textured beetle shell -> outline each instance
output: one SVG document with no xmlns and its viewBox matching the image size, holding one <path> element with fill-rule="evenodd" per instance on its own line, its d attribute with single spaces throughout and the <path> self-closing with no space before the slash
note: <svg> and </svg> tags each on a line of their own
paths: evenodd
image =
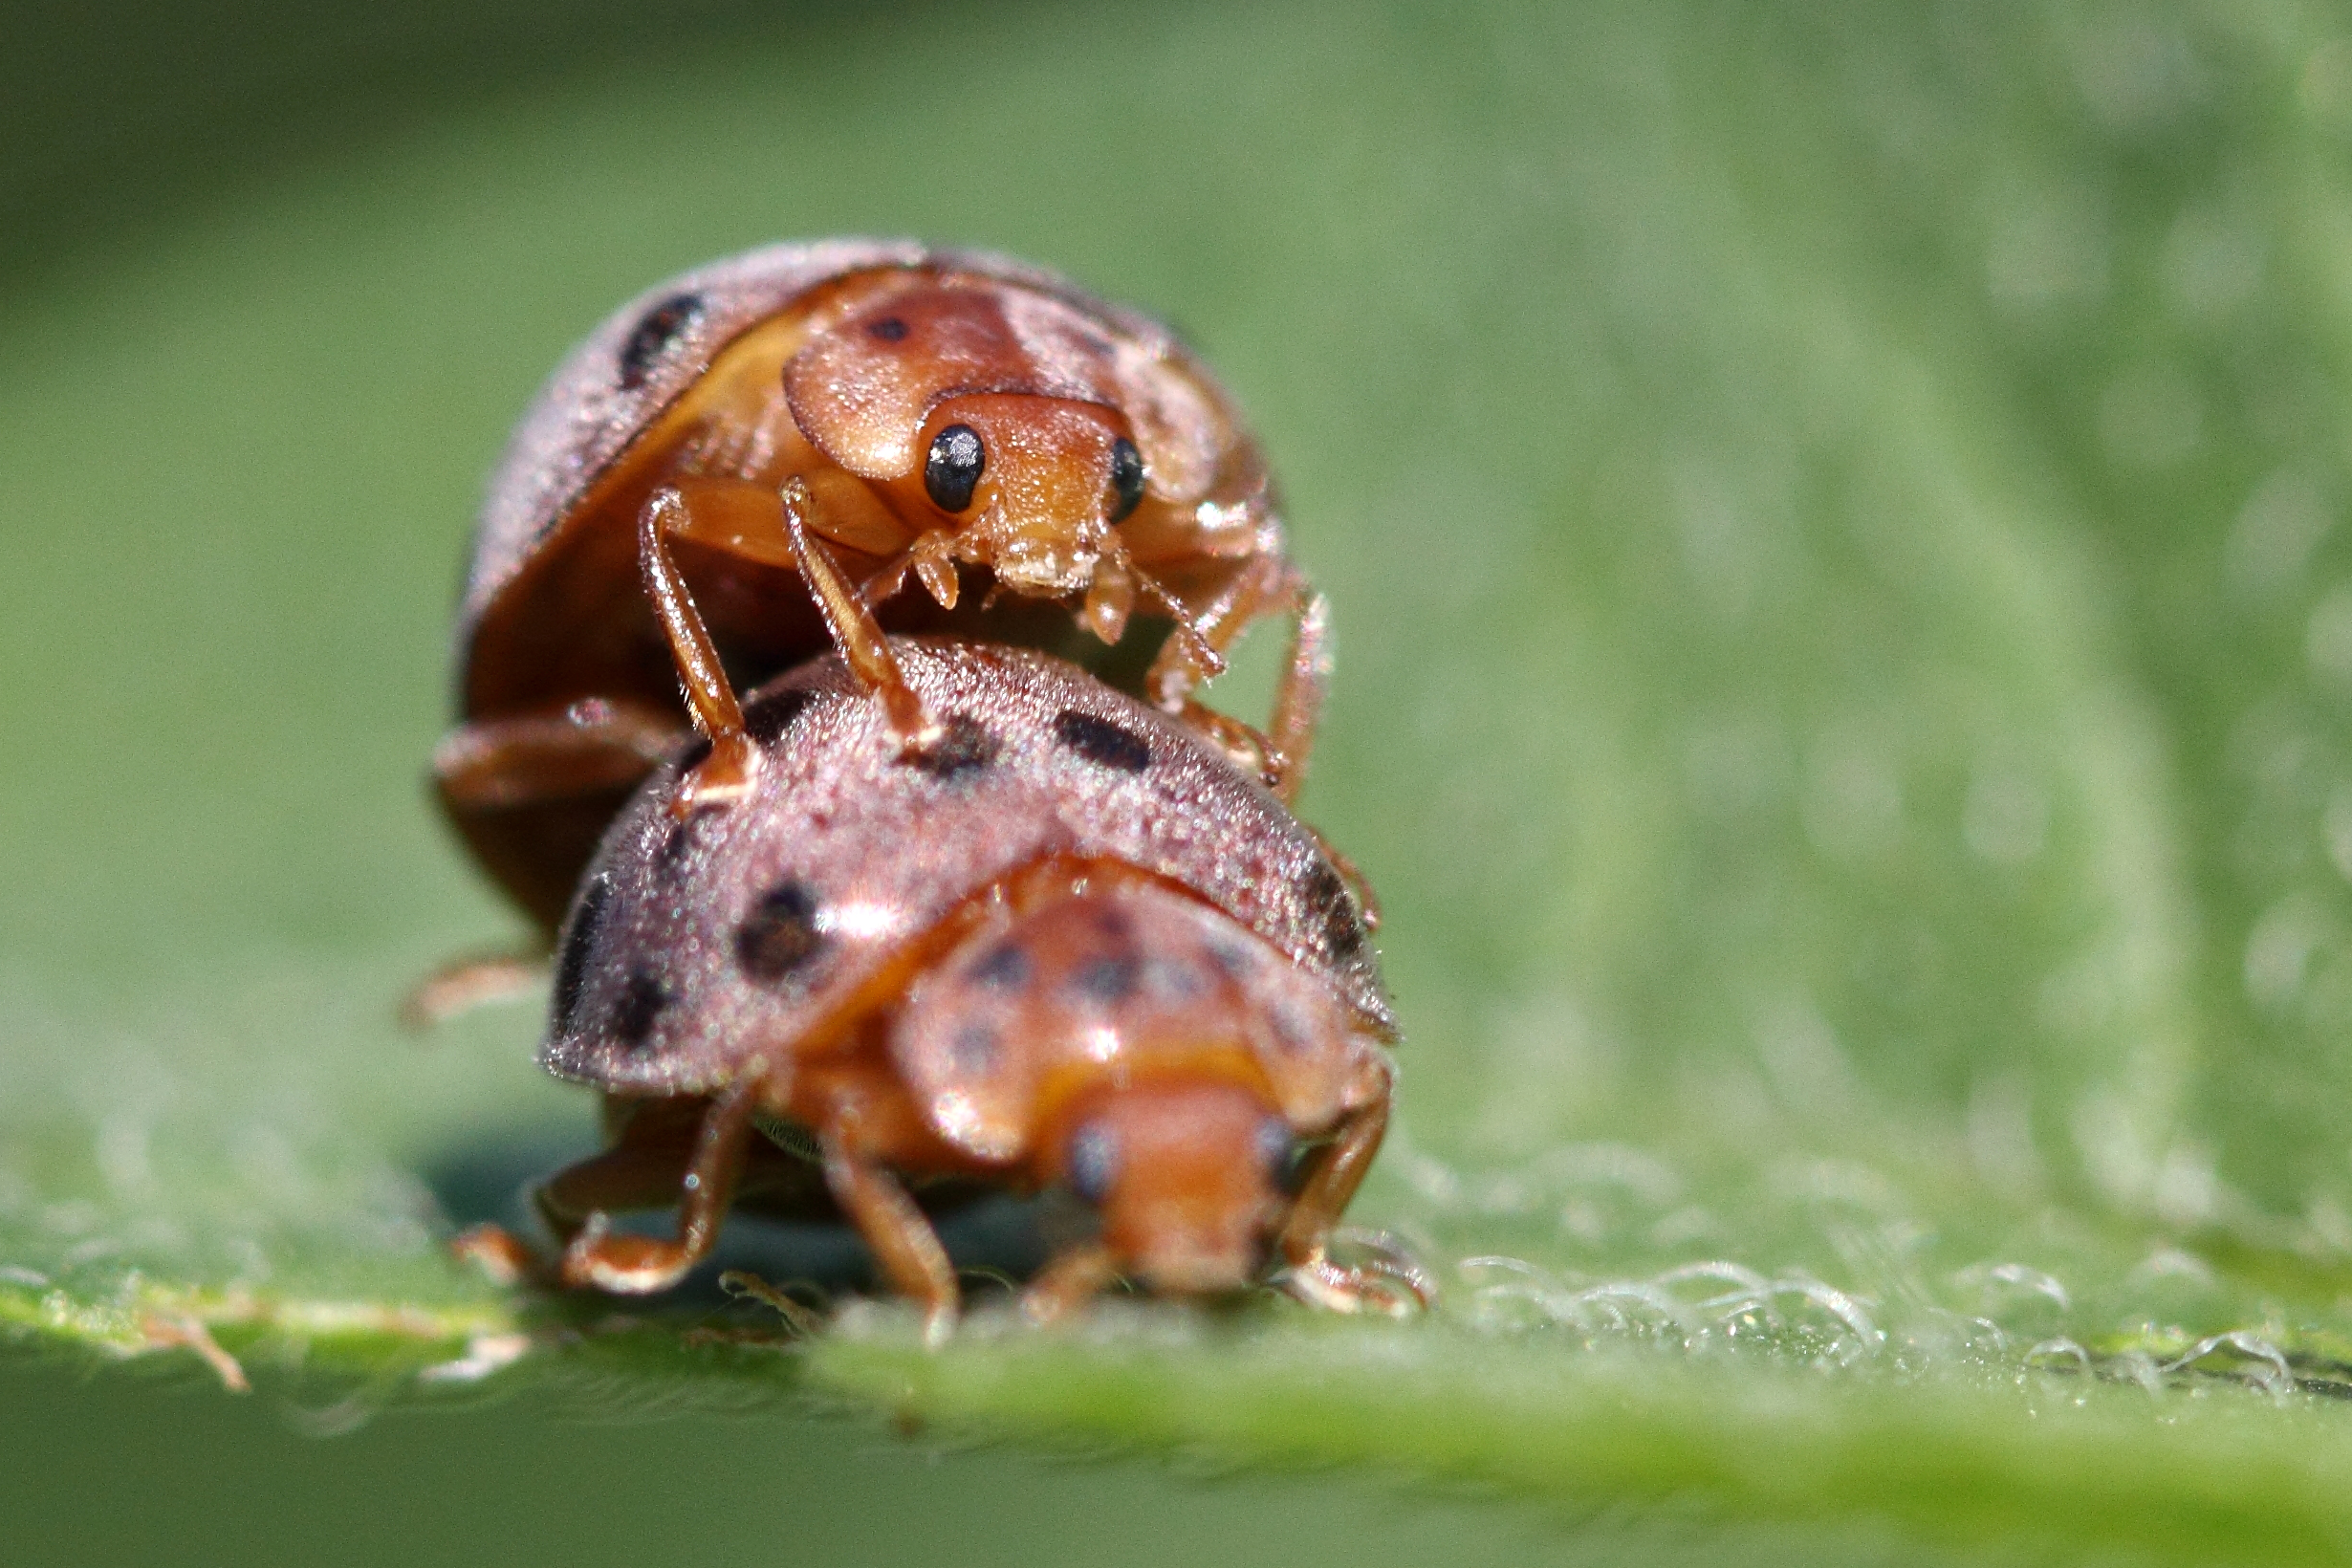
<svg viewBox="0 0 2352 1568">
<path fill-rule="evenodd" d="M 1105 321 L 1151 351 L 1173 347 L 1167 332 L 1147 317 L 1094 299 L 1052 272 L 994 253 L 929 249 L 914 242 L 846 238 L 767 246 L 661 281 L 621 306 L 581 341 L 552 374 L 518 425 L 490 484 L 474 543 L 457 631 L 461 664 L 476 624 L 501 588 L 518 572 L 536 543 L 648 426 L 692 387 L 725 347 L 813 288 L 851 272 L 883 267 L 951 269 L 975 272 L 1037 289 Z M 669 297 L 698 294 L 701 307 L 633 387 L 622 387 L 616 370 L 622 349 L 648 311 Z"/>
<path fill-rule="evenodd" d="M 667 810 L 680 763 L 657 772 L 612 827 L 564 926 L 544 1065 L 557 1075 L 627 1094 L 704 1094 L 751 1070 L 787 1074 L 797 1043 L 960 904 L 1023 869 L 1056 856 L 1119 861 L 1191 890 L 1320 981 L 1368 1034 L 1391 1038 L 1394 1025 L 1359 913 L 1337 869 L 1309 830 L 1195 733 L 1064 663 L 1021 648 L 894 638 L 907 681 L 948 729 L 948 742 L 923 763 L 904 761 L 878 704 L 860 692 L 838 659 L 817 661 L 770 683 L 747 706 L 747 726 L 763 746 L 764 765 L 749 796 L 681 823 Z"/>
</svg>

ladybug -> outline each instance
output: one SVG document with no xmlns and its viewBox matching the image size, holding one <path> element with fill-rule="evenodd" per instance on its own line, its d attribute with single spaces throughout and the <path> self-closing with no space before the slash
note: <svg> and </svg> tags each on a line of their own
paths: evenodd
<svg viewBox="0 0 2352 1568">
<path fill-rule="evenodd" d="M 1289 800 L 1306 763 L 1326 668 L 1324 607 L 1290 560 L 1259 449 L 1209 373 L 1154 321 L 1089 297 L 1050 273 L 998 256 L 861 239 L 761 248 L 671 278 L 618 310 L 562 362 L 521 421 L 490 487 L 466 579 L 457 635 L 459 725 L 436 751 L 435 784 L 446 813 L 484 866 L 541 926 L 553 930 L 606 822 L 691 722 L 713 744 L 681 787 L 679 811 L 745 795 L 760 759 L 734 690 L 838 645 L 838 618 L 811 599 L 811 557 L 823 556 L 887 628 L 1019 642 L 1075 656 L 1215 738 Z M 1192 701 L 1246 625 L 1274 614 L 1293 619 L 1292 653 L 1269 727 L 1261 733 Z M 896 732 L 909 750 L 937 741 L 899 712 Z"/>
<path fill-rule="evenodd" d="M 934 1343 L 956 1318 L 959 1287 L 929 1217 L 993 1190 L 1052 1193 L 1093 1218 L 1089 1233 L 1055 1255 L 1022 1298 L 1032 1319 L 1053 1319 L 1122 1276 L 1162 1294 L 1227 1293 L 1252 1285 L 1272 1262 L 1287 1290 L 1330 1309 L 1400 1311 L 1431 1294 L 1420 1272 L 1395 1254 L 1342 1268 L 1327 1252 L 1333 1230 L 1379 1148 L 1389 1115 L 1395 1027 L 1358 903 L 1321 842 L 1201 733 L 1054 657 L 1004 644 L 876 636 L 866 664 L 825 657 L 764 686 L 741 709 L 760 761 L 732 808 L 676 815 L 671 805 L 710 749 L 705 739 L 661 766 L 612 825 L 562 926 L 542 1065 L 603 1093 L 609 1147 L 540 1186 L 536 1206 L 564 1246 L 554 1274 L 566 1286 L 642 1294 L 668 1288 L 708 1252 L 730 1207 L 792 1219 L 846 1218 L 864 1237 L 887 1284 L 920 1304 Z M 461 1252 L 512 1268 L 533 1266 L 519 1241 L 486 1227 L 460 1239 Z M 941 739 L 909 752 L 875 674 L 915 705 Z M 615 1231 L 609 1211 L 677 1205 L 670 1239 Z"/>
</svg>

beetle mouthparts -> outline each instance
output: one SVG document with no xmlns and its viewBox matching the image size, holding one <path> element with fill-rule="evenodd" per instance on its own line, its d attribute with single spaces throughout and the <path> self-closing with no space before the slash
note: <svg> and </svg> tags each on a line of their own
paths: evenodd
<svg viewBox="0 0 2352 1568">
<path fill-rule="evenodd" d="M 1000 553 L 991 567 L 997 579 L 1020 593 L 1040 597 L 1059 597 L 1078 591 L 1090 582 L 1097 560 L 1096 553 L 1066 550 L 1050 546 L 1016 549 Z"/>
</svg>

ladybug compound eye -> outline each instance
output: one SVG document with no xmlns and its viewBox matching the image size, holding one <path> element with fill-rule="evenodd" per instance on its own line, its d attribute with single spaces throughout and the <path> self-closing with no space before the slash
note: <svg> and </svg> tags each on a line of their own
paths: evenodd
<svg viewBox="0 0 2352 1568">
<path fill-rule="evenodd" d="M 1144 492 L 1145 477 L 1142 455 L 1134 444 L 1124 436 L 1114 441 L 1112 450 L 1111 507 L 1108 520 L 1115 524 L 1122 521 L 1136 510 Z"/>
<path fill-rule="evenodd" d="M 1067 1159 L 1067 1184 L 1078 1198 L 1098 1206 L 1107 1198 L 1117 1175 L 1119 1160 L 1118 1139 L 1111 1129 L 1097 1121 L 1083 1124 L 1071 1139 Z"/>
<path fill-rule="evenodd" d="M 958 424 L 943 429 L 931 444 L 925 471 L 925 486 L 930 500 L 944 512 L 960 512 L 969 508 L 987 463 L 984 448 L 978 434 L 968 425 Z"/>
<path fill-rule="evenodd" d="M 1288 1123 L 1279 1116 L 1270 1116 L 1260 1123 L 1254 1138 L 1255 1149 L 1261 1166 L 1277 1187 L 1294 1192 L 1303 1168 L 1305 1146 L 1296 1139 Z"/>
</svg>

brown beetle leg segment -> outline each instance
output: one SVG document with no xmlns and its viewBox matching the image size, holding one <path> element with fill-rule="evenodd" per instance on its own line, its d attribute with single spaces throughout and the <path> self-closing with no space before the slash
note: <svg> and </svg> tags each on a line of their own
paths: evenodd
<svg viewBox="0 0 2352 1568">
<path fill-rule="evenodd" d="M 1331 667 L 1328 601 L 1321 594 L 1308 594 L 1298 606 L 1288 661 L 1276 691 L 1268 737 L 1272 745 L 1272 790 L 1286 805 L 1293 801 L 1302 784 L 1327 690 Z M 1293 576 L 1293 593 L 1303 591 L 1303 583 Z"/>
<path fill-rule="evenodd" d="M 528 1280 L 552 1284 L 552 1272 L 532 1248 L 502 1227 L 487 1221 L 468 1228 L 450 1239 L 447 1246 L 451 1257 L 474 1264 L 495 1284 L 509 1287 Z"/>
<path fill-rule="evenodd" d="M 550 967 L 545 953 L 535 950 L 477 953 L 445 963 L 410 989 L 399 1006 L 399 1022 L 409 1031 L 425 1031 L 480 1007 L 519 999 L 546 983 Z"/>
<path fill-rule="evenodd" d="M 758 1085 L 757 1078 L 748 1078 L 718 1094 L 705 1112 L 680 1180 L 675 1142 L 632 1143 L 625 1128 L 621 1144 L 599 1157 L 571 1167 L 541 1187 L 536 1197 L 543 1214 L 559 1236 L 567 1236 L 560 1273 L 567 1287 L 592 1286 L 613 1293 L 644 1294 L 670 1288 L 710 1252 L 744 1162 Z M 678 1192 L 678 1229 L 674 1240 L 662 1241 L 611 1231 L 605 1209 L 637 1207 Z"/>
<path fill-rule="evenodd" d="M 796 562 L 815 598 L 838 650 L 862 687 L 880 699 L 894 734 L 908 753 L 920 752 L 937 742 L 944 730 L 905 682 L 896 658 L 871 613 L 844 580 L 839 569 L 808 523 L 814 501 L 805 483 L 796 477 L 787 481 L 781 490 L 786 524 Z"/>
<path fill-rule="evenodd" d="M 560 711 L 471 721 L 452 730 L 435 749 L 433 768 L 436 788 L 453 816 L 528 806 L 557 797 L 633 787 L 665 757 L 680 734 L 673 720 L 644 706 L 588 698 Z"/>
<path fill-rule="evenodd" d="M 1426 1307 L 1434 1294 L 1415 1269 L 1408 1279 L 1398 1267 L 1346 1268 L 1331 1262 L 1328 1252 L 1332 1230 L 1366 1174 L 1384 1135 L 1389 1113 L 1390 1089 L 1384 1073 L 1376 1098 L 1341 1122 L 1337 1138 L 1319 1151 L 1277 1244 L 1287 1267 L 1278 1282 L 1304 1301 L 1331 1310 L 1352 1313 L 1371 1308 L 1394 1312 L 1403 1305 L 1396 1297 L 1399 1284 Z"/>
<path fill-rule="evenodd" d="M 1262 740 L 1262 771 L 1269 788 L 1287 805 L 1303 782 L 1330 671 L 1328 603 L 1281 555 L 1257 555 L 1228 589 L 1196 617 L 1187 617 L 1178 605 L 1179 629 L 1160 652 L 1146 675 L 1146 689 L 1162 709 L 1183 716 L 1197 729 L 1225 739 L 1190 693 L 1201 682 L 1222 671 L 1225 652 L 1250 624 L 1264 617 L 1287 610 L 1295 621 L 1290 650 L 1277 689 L 1271 724 Z M 1150 577 L 1138 574 L 1139 586 L 1165 605 L 1174 602 Z"/>
<path fill-rule="evenodd" d="M 748 790 L 759 763 L 758 750 L 744 730 L 741 708 L 707 629 L 667 550 L 667 535 L 691 533 L 691 516 L 683 494 L 676 488 L 663 487 L 649 494 L 639 518 L 639 556 L 645 590 L 668 642 L 684 693 L 700 730 L 711 740 L 711 752 L 683 778 L 671 801 L 671 812 L 683 819 L 699 807 L 733 799 Z"/>
<path fill-rule="evenodd" d="M 952 1266 L 932 1226 L 899 1181 L 882 1165 L 850 1146 L 857 1129 L 853 1119 L 838 1114 L 820 1134 L 825 1178 L 835 1199 L 871 1249 L 885 1278 L 898 1293 L 917 1302 L 923 1311 L 925 1343 L 934 1348 L 945 1342 L 958 1316 L 960 1297 Z"/>
<path fill-rule="evenodd" d="M 1117 1260 L 1110 1249 L 1098 1242 L 1082 1243 L 1056 1256 L 1025 1288 L 1021 1296 L 1021 1311 L 1031 1323 L 1043 1327 L 1068 1316 L 1119 1278 Z"/>
<path fill-rule="evenodd" d="M 539 922 L 550 939 L 570 903 L 581 868 L 592 856 L 604 825 L 641 781 L 668 756 L 681 735 L 675 716 L 647 705 L 588 697 L 555 708 L 470 721 L 448 732 L 433 756 L 434 786 L 446 816 L 490 873 Z"/>
</svg>

